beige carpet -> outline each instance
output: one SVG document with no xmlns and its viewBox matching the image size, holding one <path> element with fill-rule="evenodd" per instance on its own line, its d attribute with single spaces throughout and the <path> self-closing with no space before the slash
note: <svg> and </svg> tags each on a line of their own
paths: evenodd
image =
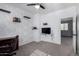
<svg viewBox="0 0 79 59">
<path fill-rule="evenodd" d="M 48 54 L 43 52 L 38 49 L 37 49 L 34 51 L 33 52 L 30 56 L 51 56 Z"/>
<path fill-rule="evenodd" d="M 32 53 L 37 53 L 38 55 L 42 55 L 41 52 L 45 55 L 58 56 L 73 56 L 74 54 L 72 46 L 72 39 L 70 38 L 62 38 L 62 43 L 63 44 L 59 45 L 53 43 L 45 42 L 42 41 L 37 43 L 36 42 L 32 42 L 28 44 L 21 46 L 17 52 L 16 56 L 30 56 L 31 54 L 34 55 L 38 56 L 37 55 Z M 38 49 L 38 50 L 37 51 L 37 49 Z M 40 52 L 39 53 L 39 51 L 40 51 Z"/>
</svg>

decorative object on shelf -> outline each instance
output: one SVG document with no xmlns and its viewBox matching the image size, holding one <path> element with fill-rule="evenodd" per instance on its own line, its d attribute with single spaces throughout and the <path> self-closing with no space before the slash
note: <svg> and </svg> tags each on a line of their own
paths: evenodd
<svg viewBox="0 0 79 59">
<path fill-rule="evenodd" d="M 31 30 L 36 30 L 37 28 L 38 27 L 33 27 L 34 28 Z"/>
<path fill-rule="evenodd" d="M 21 22 L 20 18 L 16 17 L 13 17 L 13 22 L 17 22 L 20 23 Z"/>
<path fill-rule="evenodd" d="M 31 17 L 25 16 L 23 16 L 24 18 L 31 19 Z"/>
<path fill-rule="evenodd" d="M 48 23 L 43 23 L 43 25 L 48 25 Z"/>
<path fill-rule="evenodd" d="M 0 11 L 8 13 L 10 13 L 12 12 L 4 9 L 0 9 Z"/>
</svg>

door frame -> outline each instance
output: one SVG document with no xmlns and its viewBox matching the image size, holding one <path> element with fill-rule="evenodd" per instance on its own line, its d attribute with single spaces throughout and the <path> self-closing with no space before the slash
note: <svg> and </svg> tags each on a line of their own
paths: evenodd
<svg viewBox="0 0 79 59">
<path fill-rule="evenodd" d="M 73 39 L 72 43 L 73 41 L 72 47 L 73 45 L 74 54 L 78 54 L 78 40 L 77 27 L 77 16 L 75 17 L 71 17 L 70 18 L 73 18 L 72 19 L 72 23 L 73 21 L 72 26 L 73 24 L 73 30 L 72 28 L 73 32 L 72 36 L 73 38 L 71 39 Z M 62 22 L 62 19 L 69 18 L 68 16 L 67 18 L 66 16 L 65 18 L 61 18 L 61 20 Z M 74 22 L 75 22 L 75 23 L 74 24 Z M 74 30 L 75 30 L 75 31 L 74 32 Z"/>
<path fill-rule="evenodd" d="M 78 54 L 78 33 L 77 30 L 78 32 L 77 22 L 78 20 L 76 15 L 76 54 Z"/>
</svg>

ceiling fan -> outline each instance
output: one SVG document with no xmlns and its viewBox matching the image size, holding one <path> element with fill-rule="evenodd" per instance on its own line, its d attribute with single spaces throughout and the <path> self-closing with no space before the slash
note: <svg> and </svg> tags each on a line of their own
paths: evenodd
<svg viewBox="0 0 79 59">
<path fill-rule="evenodd" d="M 45 7 L 41 4 L 43 3 L 29 3 L 31 4 L 27 4 L 27 6 L 34 6 L 38 5 L 40 8 L 45 9 Z"/>
</svg>

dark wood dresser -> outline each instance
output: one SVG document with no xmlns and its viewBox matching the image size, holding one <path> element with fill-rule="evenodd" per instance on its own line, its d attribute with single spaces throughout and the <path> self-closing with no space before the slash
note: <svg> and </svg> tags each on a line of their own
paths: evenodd
<svg viewBox="0 0 79 59">
<path fill-rule="evenodd" d="M 18 44 L 19 40 L 19 36 L 17 35 L 13 37 L 0 38 L 0 56 L 10 56 L 16 54 L 16 52 L 15 51 L 19 49 L 19 42 Z"/>
</svg>

